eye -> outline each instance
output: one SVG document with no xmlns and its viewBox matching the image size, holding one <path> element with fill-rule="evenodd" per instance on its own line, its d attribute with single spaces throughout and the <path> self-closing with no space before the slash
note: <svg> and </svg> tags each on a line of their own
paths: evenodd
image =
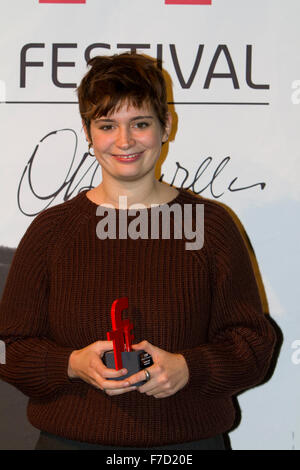
<svg viewBox="0 0 300 470">
<path fill-rule="evenodd" d="M 100 130 L 107 131 L 111 130 L 112 128 L 113 130 L 113 126 L 109 124 L 105 125 L 100 126 Z"/>
<path fill-rule="evenodd" d="M 149 125 L 149 122 L 143 121 L 139 122 L 138 121 L 135 125 L 135 127 L 137 127 L 139 129 L 143 129 L 149 127 L 150 123 Z"/>
</svg>

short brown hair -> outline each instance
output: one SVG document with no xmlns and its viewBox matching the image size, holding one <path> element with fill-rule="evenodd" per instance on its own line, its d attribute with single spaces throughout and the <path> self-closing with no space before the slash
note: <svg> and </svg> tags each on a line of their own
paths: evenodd
<svg viewBox="0 0 300 470">
<path fill-rule="evenodd" d="M 163 129 L 165 128 L 168 109 L 166 85 L 162 71 L 155 59 L 141 54 L 133 53 L 123 53 L 110 56 L 97 56 L 88 61 L 88 66 L 92 66 L 83 78 L 77 90 L 80 113 L 90 136 L 90 126 L 91 120 L 106 115 L 116 110 L 125 103 L 138 107 L 146 103 L 152 106 L 160 122 Z"/>
</svg>

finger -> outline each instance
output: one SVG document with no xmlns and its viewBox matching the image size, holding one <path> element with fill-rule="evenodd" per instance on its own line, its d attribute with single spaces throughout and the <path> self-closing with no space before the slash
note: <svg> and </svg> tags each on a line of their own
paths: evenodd
<svg viewBox="0 0 300 470">
<path fill-rule="evenodd" d="M 89 348 L 90 349 L 98 353 L 99 354 L 108 350 L 112 350 L 113 348 L 113 341 L 106 341 L 98 340 L 84 348 L 85 349 Z"/>
<path fill-rule="evenodd" d="M 104 388 L 101 386 L 100 385 L 98 381 L 94 379 L 91 378 L 87 381 L 97 389 L 104 391 Z"/>
<path fill-rule="evenodd" d="M 119 370 L 108 368 L 103 364 L 103 366 L 99 366 L 97 369 L 97 372 L 104 378 L 114 378 L 121 377 L 127 374 L 128 372 L 128 370 L 124 368 Z"/>
<path fill-rule="evenodd" d="M 146 394 L 150 396 L 155 396 L 159 394 L 166 394 L 169 392 L 158 386 L 157 386 L 155 387 L 154 387 L 149 390 L 144 392 Z"/>
<path fill-rule="evenodd" d="M 127 387 L 123 389 L 105 389 L 105 393 L 110 396 L 120 395 L 132 391 L 136 390 L 136 387 L 134 386 L 130 386 L 132 387 Z"/>
<path fill-rule="evenodd" d="M 113 350 L 113 341 L 98 341 L 97 343 L 99 348 L 99 352 L 101 357 L 102 358 L 105 352 L 108 351 Z"/>
<path fill-rule="evenodd" d="M 149 342 L 145 340 L 144 340 L 139 343 L 132 345 L 132 349 L 137 350 L 139 349 L 144 350 L 150 354 L 152 355 L 154 351 L 155 347 Z"/>
<path fill-rule="evenodd" d="M 150 381 L 138 387 L 138 391 L 142 393 L 144 393 L 148 395 L 153 395 L 154 393 L 158 393 L 163 391 L 161 387 L 157 383 L 153 381 L 152 384 Z"/>
<path fill-rule="evenodd" d="M 160 393 L 152 395 L 154 396 L 154 398 L 160 399 L 165 398 L 170 396 L 170 394 L 164 393 Z"/>
<path fill-rule="evenodd" d="M 110 391 L 117 390 L 117 389 L 121 390 L 132 387 L 132 386 L 125 382 L 123 384 L 123 381 L 105 380 L 100 376 L 96 377 L 97 376 L 94 377 L 89 379 L 89 382 L 97 388 L 102 390 L 105 391 Z"/>
<path fill-rule="evenodd" d="M 102 386 L 103 378 L 97 374 L 93 374 L 93 376 L 83 375 L 82 374 L 82 379 L 96 388 L 100 390 L 102 390 L 105 388 Z"/>
<path fill-rule="evenodd" d="M 86 377 L 88 382 L 92 382 L 94 386 L 96 384 L 100 389 L 109 388 L 107 389 L 114 388 L 123 388 L 130 385 L 125 379 L 113 380 L 122 374 L 127 373 L 127 369 L 121 369 L 119 372 L 114 369 L 108 369 L 104 366 L 95 368 L 91 371 L 89 375 L 88 374 L 84 374 Z"/>
<path fill-rule="evenodd" d="M 101 386 L 107 390 L 111 390 L 121 389 L 123 390 L 125 388 L 134 386 L 135 385 L 131 384 L 127 380 L 103 380 L 102 378 L 101 385 Z"/>
<path fill-rule="evenodd" d="M 146 375 L 144 370 L 142 370 L 132 375 L 126 379 L 130 384 L 131 385 L 133 385 L 139 382 L 145 381 L 146 379 Z M 151 374 L 151 367 L 150 367 L 146 369 L 148 370 L 150 374 L 150 378 L 149 383 L 152 377 L 152 379 L 154 378 Z M 144 386 L 145 386 L 145 384 L 141 385 Z"/>
<path fill-rule="evenodd" d="M 106 367 L 102 360 L 101 360 L 97 354 L 94 354 L 89 363 L 88 371 L 92 377 L 95 373 L 96 374 L 105 378 L 113 378 L 120 377 L 127 374 L 128 372 L 126 368 L 121 368 L 123 369 L 118 370 L 111 368 Z"/>
</svg>

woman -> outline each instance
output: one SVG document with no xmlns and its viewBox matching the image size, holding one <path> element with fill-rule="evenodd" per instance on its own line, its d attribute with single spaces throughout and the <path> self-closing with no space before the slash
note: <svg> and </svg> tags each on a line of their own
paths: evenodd
<svg viewBox="0 0 300 470">
<path fill-rule="evenodd" d="M 166 86 L 161 72 L 153 59 L 140 55 L 126 53 L 109 57 L 96 57 L 89 62 L 90 69 L 78 88 L 80 111 L 90 154 L 96 158 L 102 168 L 102 182 L 98 187 L 80 193 L 73 199 L 44 211 L 33 221 L 20 243 L 12 265 L 1 304 L 0 334 L 6 345 L 6 365 L 0 368 L 0 376 L 29 396 L 28 415 L 30 422 L 42 432 L 36 449 L 112 449 L 116 448 L 181 449 L 224 449 L 223 434 L 232 427 L 235 417 L 232 396 L 261 382 L 265 376 L 273 352 L 275 337 L 273 330 L 263 314 L 258 291 L 248 254 L 238 229 L 225 209 L 215 202 L 156 181 L 155 168 L 163 144 L 169 137 L 172 121 L 167 105 Z M 169 237 L 162 237 L 162 220 L 159 227 L 160 237 L 132 237 L 120 232 L 121 217 L 132 223 L 132 216 L 119 202 L 121 196 L 127 198 L 127 206 L 142 204 L 143 220 L 150 222 L 151 205 L 157 205 L 160 210 L 192 208 L 193 223 L 197 222 L 197 207 L 203 204 L 205 217 L 205 243 L 199 249 L 186 249 L 187 236 L 177 237 L 172 229 Z M 128 371 L 107 368 L 102 360 L 105 352 L 112 349 L 112 342 L 106 340 L 106 333 L 111 330 L 110 309 L 114 299 L 129 297 L 128 317 L 133 322 L 136 345 L 132 349 L 143 349 L 152 356 L 154 364 L 128 378 L 122 378 Z M 99 235 L 98 205 L 110 206 L 116 215 L 116 237 Z M 143 386 L 134 385 L 145 378 Z"/>
</svg>

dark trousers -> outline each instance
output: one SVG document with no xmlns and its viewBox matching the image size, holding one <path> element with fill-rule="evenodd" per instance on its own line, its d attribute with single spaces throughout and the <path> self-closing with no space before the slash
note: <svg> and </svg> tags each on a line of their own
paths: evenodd
<svg viewBox="0 0 300 470">
<path fill-rule="evenodd" d="M 225 448 L 224 439 L 222 434 L 216 436 L 212 438 L 196 441 L 177 444 L 168 445 L 160 447 L 146 448 L 124 447 L 105 446 L 80 442 L 67 439 L 54 435 L 42 431 L 34 450 L 104 450 L 108 451 L 123 450 L 175 450 L 179 449 L 186 450 L 226 450 Z"/>
</svg>

